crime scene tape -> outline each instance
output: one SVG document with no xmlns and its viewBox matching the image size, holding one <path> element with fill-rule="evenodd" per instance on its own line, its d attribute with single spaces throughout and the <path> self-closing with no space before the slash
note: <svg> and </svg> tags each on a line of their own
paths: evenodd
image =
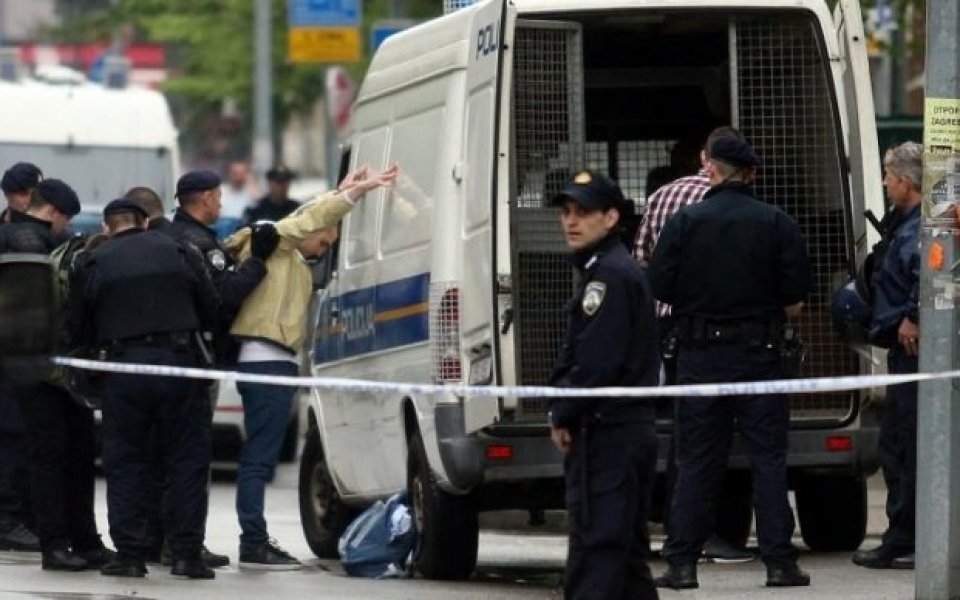
<svg viewBox="0 0 960 600">
<path fill-rule="evenodd" d="M 479 397 L 565 397 L 610 397 L 633 398 L 689 396 L 713 396 L 809 393 L 852 390 L 931 380 L 960 378 L 960 370 L 942 372 L 892 375 L 870 375 L 772 380 L 749 382 L 640 387 L 563 388 L 544 386 L 498 386 L 482 385 L 399 383 L 340 378 L 283 376 L 243 373 L 232 371 L 112 362 L 64 357 L 54 357 L 51 361 L 60 366 L 122 374 L 189 378 L 210 380 L 233 381 L 356 392 L 367 392 L 423 395 L 434 394 Z"/>
</svg>

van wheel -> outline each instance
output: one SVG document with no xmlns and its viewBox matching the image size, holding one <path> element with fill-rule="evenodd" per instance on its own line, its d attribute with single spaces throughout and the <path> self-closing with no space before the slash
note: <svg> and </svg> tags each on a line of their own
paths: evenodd
<svg viewBox="0 0 960 600">
<path fill-rule="evenodd" d="M 819 552 L 842 551 L 855 551 L 865 539 L 867 520 L 867 492 L 865 479 L 859 477 L 827 475 L 805 475 L 798 480 L 795 492 L 798 517 L 803 540 L 811 550 Z"/>
<path fill-rule="evenodd" d="M 319 558 L 338 558 L 337 546 L 339 537 L 358 513 L 342 502 L 332 479 L 325 458 L 319 433 L 315 427 L 311 426 L 307 433 L 304 450 L 301 457 L 299 479 L 299 501 L 301 522 L 305 538 L 312 552 Z"/>
<path fill-rule="evenodd" d="M 414 433 L 410 441 L 408 460 L 408 487 L 416 525 L 420 537 L 419 548 L 414 561 L 416 570 L 428 579 L 449 580 L 460 580 L 468 578 L 476 567 L 479 528 L 477 512 L 469 497 L 452 495 L 440 489 L 430 468 L 420 433 Z"/>
<path fill-rule="evenodd" d="M 715 532 L 721 538 L 738 548 L 744 548 L 749 538 L 753 519 L 752 500 L 752 478 L 749 470 L 728 470 L 725 475 L 718 501 Z"/>
</svg>

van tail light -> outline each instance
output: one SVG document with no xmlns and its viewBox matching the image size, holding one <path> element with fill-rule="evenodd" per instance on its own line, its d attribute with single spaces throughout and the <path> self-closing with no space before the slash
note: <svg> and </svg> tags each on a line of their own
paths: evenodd
<svg viewBox="0 0 960 600">
<path fill-rule="evenodd" d="M 829 452 L 848 452 L 853 450 L 853 441 L 850 436 L 842 435 L 838 435 L 836 436 L 830 436 L 826 438 L 825 443 L 826 450 Z"/>
<path fill-rule="evenodd" d="M 431 375 L 434 383 L 462 383 L 462 365 L 460 337 L 460 299 L 459 288 L 449 282 L 431 282 L 430 306 Z"/>
</svg>

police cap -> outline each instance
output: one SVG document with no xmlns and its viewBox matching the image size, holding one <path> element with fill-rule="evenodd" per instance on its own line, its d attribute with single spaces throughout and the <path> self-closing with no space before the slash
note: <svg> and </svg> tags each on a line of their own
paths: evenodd
<svg viewBox="0 0 960 600">
<path fill-rule="evenodd" d="M 724 136 L 715 140 L 709 149 L 709 157 L 712 159 L 717 159 L 734 166 L 739 167 L 754 167 L 762 163 L 749 143 L 744 139 L 734 136 Z"/>
<path fill-rule="evenodd" d="M 210 190 L 219 187 L 221 183 L 221 178 L 215 172 L 207 170 L 202 170 L 198 171 L 192 171 L 181 176 L 177 183 L 176 192 L 176 197 L 181 198 L 186 194 Z"/>
<path fill-rule="evenodd" d="M 42 179 L 42 172 L 36 165 L 26 162 L 18 162 L 13 165 L 3 173 L 2 179 L 0 179 L 0 189 L 7 193 L 14 192 L 25 192 L 36 187 Z"/>
<path fill-rule="evenodd" d="M 135 213 L 141 215 L 144 219 L 149 216 L 146 210 L 134 201 L 122 198 L 113 200 L 106 205 L 103 210 L 103 217 L 106 218 L 111 215 L 127 212 L 128 213 Z"/>
<path fill-rule="evenodd" d="M 73 189 L 67 184 L 61 180 L 57 179 L 44 179 L 37 186 L 36 190 L 37 194 L 61 213 L 69 217 L 73 217 L 79 213 L 81 209 L 80 203 L 77 195 Z"/>
<path fill-rule="evenodd" d="M 296 178 L 296 173 L 284 165 L 279 164 L 268 170 L 266 174 L 267 179 L 271 181 L 282 182 L 287 182 Z"/>
<path fill-rule="evenodd" d="M 602 210 L 622 207 L 624 203 L 624 196 L 619 186 L 610 178 L 605 175 L 592 171 L 579 171 L 564 189 L 551 199 L 551 204 L 556 206 L 562 203 L 567 199 L 571 199 L 584 208 L 591 210 Z"/>
</svg>

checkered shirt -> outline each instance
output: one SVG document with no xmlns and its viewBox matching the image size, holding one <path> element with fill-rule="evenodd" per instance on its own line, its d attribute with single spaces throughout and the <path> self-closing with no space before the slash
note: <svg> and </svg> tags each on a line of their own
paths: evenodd
<svg viewBox="0 0 960 600">
<path fill-rule="evenodd" d="M 684 206 L 700 202 L 705 194 L 711 187 L 705 170 L 701 169 L 697 174 L 680 178 L 657 189 L 647 202 L 644 220 L 638 231 L 635 241 L 634 256 L 641 264 L 646 265 L 651 258 L 662 229 L 669 218 Z M 670 305 L 656 301 L 657 317 L 665 317 L 671 314 Z"/>
</svg>

